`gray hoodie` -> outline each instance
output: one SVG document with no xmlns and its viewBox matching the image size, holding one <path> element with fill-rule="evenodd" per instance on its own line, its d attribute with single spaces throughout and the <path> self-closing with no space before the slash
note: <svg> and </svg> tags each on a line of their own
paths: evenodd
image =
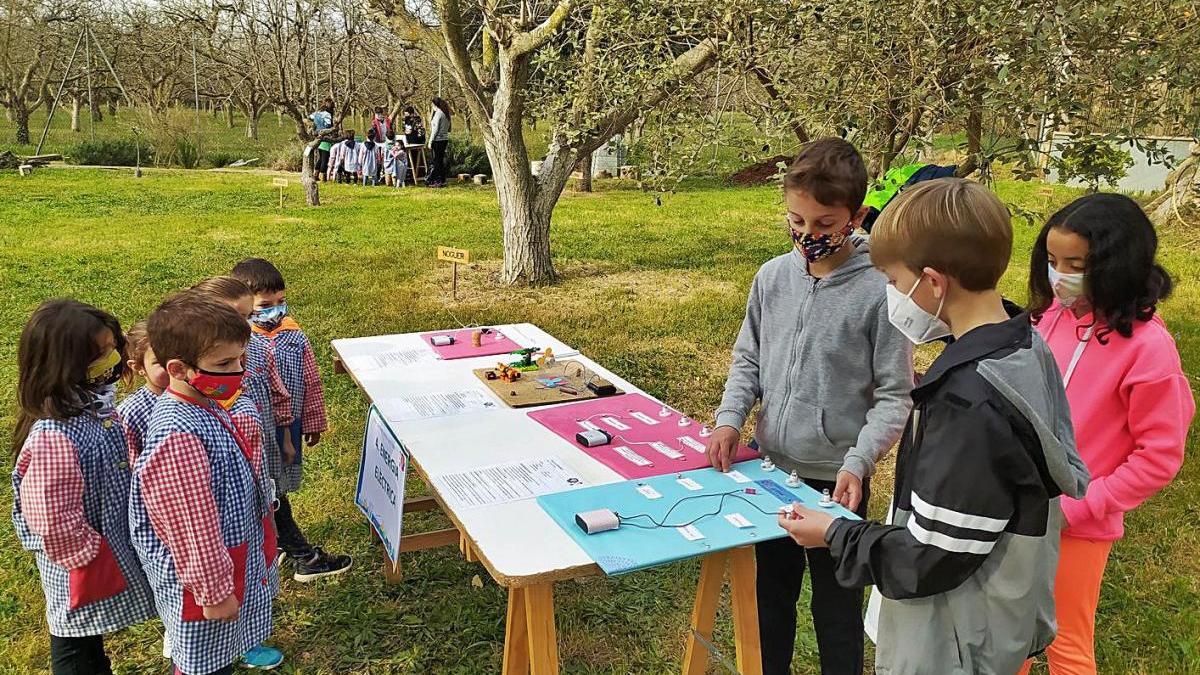
<svg viewBox="0 0 1200 675">
<path fill-rule="evenodd" d="M 745 318 L 733 350 L 733 358 L 715 424 L 741 429 L 755 403 L 762 402 L 754 434 L 761 453 L 770 456 L 784 471 L 797 470 L 802 477 L 832 481 L 841 469 L 865 479 L 874 473 L 876 461 L 897 441 L 911 407 L 910 392 L 913 382 L 911 343 L 891 325 L 887 317 L 886 278 L 871 266 L 867 242 L 856 238 L 857 248 L 848 260 L 827 276 L 819 279 L 809 274 L 807 261 L 794 249 L 765 263 L 755 276 L 750 291 Z"/>
</svg>

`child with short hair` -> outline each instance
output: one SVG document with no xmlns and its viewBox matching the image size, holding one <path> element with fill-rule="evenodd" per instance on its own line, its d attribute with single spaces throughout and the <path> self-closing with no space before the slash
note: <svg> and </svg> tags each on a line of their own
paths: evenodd
<svg viewBox="0 0 1200 675">
<path fill-rule="evenodd" d="M 155 613 L 151 590 L 131 542 L 127 518 L 130 481 L 129 455 L 125 435 L 112 405 L 111 391 L 123 373 L 124 338 L 117 319 L 100 309 L 69 299 L 46 301 L 32 314 L 21 335 L 18 350 L 18 418 L 12 444 L 18 455 L 12 474 L 13 500 L 12 521 L 23 547 L 35 554 L 46 603 L 45 611 L 50 635 L 51 671 L 56 674 L 113 672 L 103 644 L 104 635 L 152 618 Z"/>
<path fill-rule="evenodd" d="M 400 188 L 404 186 L 406 174 L 408 170 L 408 162 L 407 151 L 404 145 L 403 137 L 397 137 L 393 132 L 388 138 L 384 146 L 384 166 L 387 185 Z"/>
<path fill-rule="evenodd" d="M 126 434 L 131 465 L 142 451 L 144 437 L 154 405 L 169 383 L 169 378 L 164 368 L 158 362 L 151 347 L 145 321 L 140 321 L 132 326 L 126 333 L 126 370 L 133 376 L 140 376 L 144 381 L 143 386 L 128 396 L 118 405 L 117 410 Z"/>
<path fill-rule="evenodd" d="M 244 319 L 228 306 L 193 292 L 184 292 L 163 302 L 147 320 L 152 348 L 170 377 L 169 387 L 156 404 L 146 434 L 144 449 L 134 468 L 128 516 L 135 548 L 149 578 L 177 671 L 185 674 L 228 673 L 244 653 L 263 642 L 271 631 L 271 602 L 278 589 L 275 531 L 271 516 L 272 487 L 263 473 L 258 414 L 249 397 L 238 397 L 243 377 L 242 357 L 250 331 Z"/>
<path fill-rule="evenodd" d="M 1009 317 L 996 286 L 1008 265 L 1012 244 L 1011 218 L 1005 206 L 981 184 L 947 177 L 922 183 L 904 192 L 883 211 L 871 234 L 871 261 L 887 275 L 889 320 L 915 344 L 952 334 L 956 339 L 939 355 L 912 394 L 914 406 L 901 440 L 897 461 L 894 494 L 887 523 L 831 518 L 828 513 L 795 505 L 779 522 L 801 546 L 830 548 L 838 581 L 851 589 L 874 584 L 867 620 L 868 633 L 877 644 L 875 670 L 880 673 L 1016 673 L 1026 658 L 1045 649 L 1055 637 L 1053 587 L 1061 521 L 1058 496 L 1082 497 L 1089 476 L 1076 451 L 1068 405 L 1053 357 L 1025 314 Z"/>
<path fill-rule="evenodd" d="M 842 139 L 826 138 L 804 146 L 783 180 L 792 250 L 765 263 L 752 282 L 744 321 L 733 350 L 733 360 L 706 453 L 714 467 L 727 472 L 739 442 L 741 429 L 755 403 L 762 403 L 755 430 L 757 447 L 787 474 L 794 471 L 816 491 L 829 490 L 836 501 L 861 515 L 866 514 L 870 479 L 877 461 L 895 444 L 909 410 L 912 381 L 911 344 L 888 322 L 885 277 L 871 266 L 868 242 L 851 235 L 868 210 L 862 205 L 867 186 L 867 171 L 856 148 Z M 764 674 L 788 674 L 794 651 L 796 610 L 807 565 L 812 585 L 811 607 L 823 673 L 861 673 L 863 668 L 862 591 L 842 588 L 833 575 L 833 561 L 825 549 L 805 549 L 786 538 L 756 544 L 759 622 Z"/>
<path fill-rule="evenodd" d="M 344 572 L 353 565 L 350 556 L 326 553 L 321 547 L 311 545 L 295 521 L 287 494 L 299 490 L 302 477 L 304 446 L 314 447 L 327 427 L 322 386 L 312 347 L 299 325 L 288 313 L 283 276 L 274 265 L 260 258 L 251 258 L 238 263 L 230 273 L 249 287 L 254 294 L 254 309 L 251 319 L 253 331 L 267 340 L 281 378 L 291 396 L 293 421 L 290 426 L 277 427 L 277 438 L 285 459 L 281 477 L 278 481 L 279 505 L 275 515 L 279 527 L 280 545 L 295 568 L 294 579 L 305 582 Z"/>
<path fill-rule="evenodd" d="M 332 147 L 329 162 L 329 179 L 344 183 L 356 183 L 359 177 L 360 167 L 354 132 L 353 130 L 346 130 L 343 135 L 343 140 Z"/>
<path fill-rule="evenodd" d="M 381 145 L 376 142 L 377 138 L 375 129 L 369 129 L 366 139 L 358 148 L 358 159 L 363 185 L 375 186 L 379 184 L 380 174 L 384 159 Z"/>
<path fill-rule="evenodd" d="M 1046 651 L 1050 673 L 1097 673 L 1094 645 L 1095 618 L 1106 563 L 1114 543 L 1124 536 L 1124 515 L 1165 487 L 1181 469 L 1188 431 L 1195 412 L 1195 402 L 1174 339 L 1155 307 L 1172 292 L 1172 277 L 1156 262 L 1157 238 L 1153 224 L 1135 201 L 1120 194 L 1093 194 L 1079 198 L 1050 217 L 1033 247 L 1029 281 L 1030 312 L 1037 329 L 1048 345 L 1063 376 L 1079 451 L 1092 476 L 1083 499 L 1063 498 L 1060 503 L 1065 520 L 1054 592 L 1059 635 Z"/>
<path fill-rule="evenodd" d="M 253 404 L 258 414 L 264 459 L 272 485 L 281 478 L 283 463 L 291 460 L 282 456 L 276 437 L 276 427 L 289 425 L 292 421 L 291 398 L 278 373 L 270 345 L 264 337 L 251 331 L 243 359 L 245 375 L 242 380 L 242 389 L 235 396 L 245 395 Z M 229 305 L 248 322 L 253 311 L 254 295 L 243 282 L 231 276 L 218 276 L 205 279 L 192 287 L 191 291 Z M 264 645 L 257 645 L 243 656 L 244 663 L 252 667 L 270 669 L 279 665 L 285 659 L 281 650 Z"/>
</svg>

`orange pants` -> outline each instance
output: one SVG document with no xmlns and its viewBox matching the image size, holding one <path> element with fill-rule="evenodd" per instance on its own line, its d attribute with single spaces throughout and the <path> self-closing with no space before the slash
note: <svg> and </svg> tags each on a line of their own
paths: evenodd
<svg viewBox="0 0 1200 675">
<path fill-rule="evenodd" d="M 1097 669 L 1094 652 L 1094 635 L 1095 619 L 1104 571 L 1113 542 L 1082 539 L 1062 535 L 1060 546 L 1060 558 L 1055 581 L 1055 598 L 1058 635 L 1046 651 L 1050 675 L 1096 675 Z M 1027 675 L 1033 662 L 1028 660 L 1019 675 Z"/>
</svg>

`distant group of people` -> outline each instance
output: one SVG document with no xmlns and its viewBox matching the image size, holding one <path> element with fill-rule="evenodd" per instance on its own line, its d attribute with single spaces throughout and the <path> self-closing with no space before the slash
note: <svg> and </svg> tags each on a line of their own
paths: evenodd
<svg viewBox="0 0 1200 675">
<path fill-rule="evenodd" d="M 406 107 L 400 120 L 403 129 L 397 134 L 395 116 L 388 116 L 384 107 L 378 106 L 363 139 L 358 139 L 353 129 L 344 129 L 339 138 L 324 139 L 317 146 L 318 155 L 314 168 L 314 176 L 319 180 L 366 185 L 384 185 L 399 188 L 417 181 L 417 172 L 410 169 L 410 150 L 427 146 L 431 153 L 425 183 L 426 187 L 444 187 L 447 179 L 447 153 L 452 115 L 448 103 L 440 97 L 434 97 L 428 136 L 422 117 L 412 105 Z M 310 117 L 318 133 L 334 127 L 334 103 L 328 97 Z"/>
</svg>

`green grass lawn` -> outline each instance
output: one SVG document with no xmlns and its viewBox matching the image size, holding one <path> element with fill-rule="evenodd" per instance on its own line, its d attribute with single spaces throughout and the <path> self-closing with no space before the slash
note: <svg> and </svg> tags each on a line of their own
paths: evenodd
<svg viewBox="0 0 1200 675">
<path fill-rule="evenodd" d="M 284 673 L 481 673 L 500 669 L 506 596 L 478 564 L 467 564 L 453 548 L 406 555 L 404 584 L 386 586 L 379 571 L 381 548 L 352 502 L 366 404 L 348 378 L 332 375 L 329 339 L 432 329 L 471 323 L 534 322 L 649 391 L 701 419 L 712 419 L 752 275 L 765 260 L 789 248 L 778 190 L 694 186 L 664 197 L 661 207 L 641 192 L 620 190 L 565 195 L 554 217 L 553 244 L 562 283 L 547 289 L 497 289 L 491 285 L 501 253 L 497 208 L 491 190 L 465 187 L 436 191 L 325 186 L 320 209 L 303 208 L 298 186 L 289 189 L 289 206 L 280 211 L 268 176 L 156 170 L 137 180 L 128 171 L 46 170 L 24 180 L 9 172 L 0 175 L 0 383 L 0 445 L 11 445 L 18 333 L 33 308 L 48 297 L 73 296 L 114 312 L 125 325 L 144 317 L 165 295 L 229 268 L 244 256 L 263 256 L 276 262 L 288 279 L 290 308 L 313 340 L 326 384 L 331 430 L 311 455 L 307 484 L 293 501 L 298 519 L 316 543 L 357 556 L 357 568 L 341 579 L 306 586 L 286 580 L 278 601 L 273 642 L 289 654 Z M 1128 536 L 1114 548 L 1100 609 L 1098 644 L 1102 672 L 1200 672 L 1200 536 L 1193 520 L 1200 511 L 1200 463 L 1190 457 L 1176 483 L 1128 518 Z M 680 662 L 698 565 L 692 561 L 616 578 L 562 583 L 557 586 L 559 643 L 565 671 L 581 673 L 671 672 Z M 44 672 L 48 661 L 42 597 L 34 562 L 6 525 L 0 535 L 0 672 Z M 1193 377 L 1200 371 L 1200 269 L 1193 240 L 1181 229 L 1162 232 L 1164 260 L 1180 281 L 1177 296 L 1162 307 Z M 116 635 L 109 641 L 120 673 L 164 672 L 158 624 L 148 623 Z M 1000 183 L 1002 198 L 1046 214 L 1076 194 L 1059 186 Z M 477 262 L 461 276 L 459 302 L 449 300 L 449 268 L 432 259 L 438 244 L 468 248 Z M 1016 254 L 1003 290 L 1020 300 L 1035 227 L 1018 223 Z M 815 637 L 804 615 L 797 645 L 798 672 L 817 673 Z M 874 513 L 880 516 L 890 495 L 890 464 L 875 485 Z M 716 643 L 731 653 L 731 626 L 723 609 Z M 431 529 L 447 525 L 442 516 L 427 516 L 405 527 Z M 4 480 L 0 502 L 9 507 L 12 490 Z"/>
</svg>

